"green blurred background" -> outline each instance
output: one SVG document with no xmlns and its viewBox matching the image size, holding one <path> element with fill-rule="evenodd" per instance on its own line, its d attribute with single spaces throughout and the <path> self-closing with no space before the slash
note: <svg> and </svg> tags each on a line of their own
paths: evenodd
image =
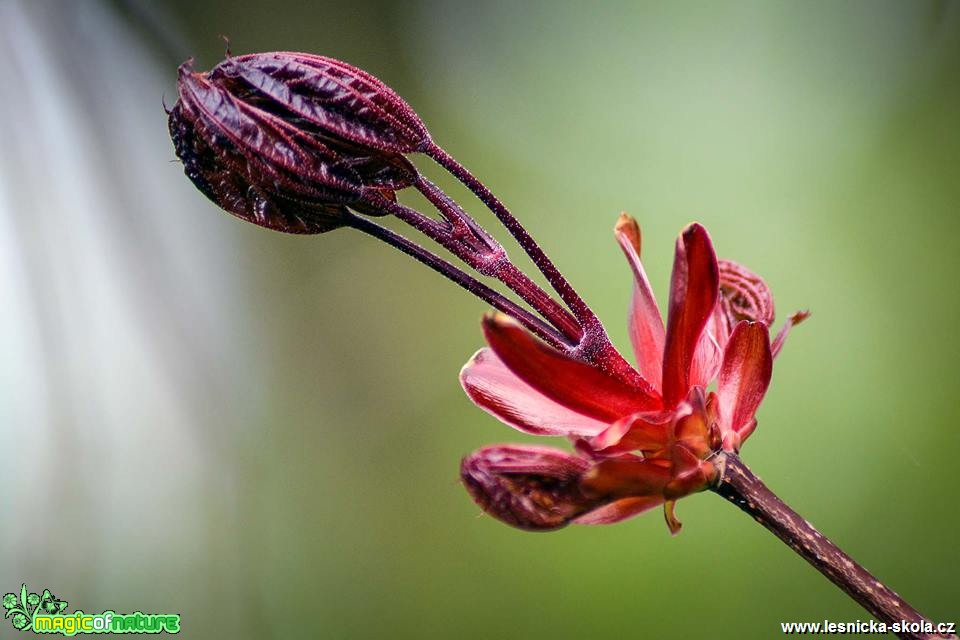
<svg viewBox="0 0 960 640">
<path fill-rule="evenodd" d="M 960 165 L 960 4 L 954 2 L 477 2 L 29 1 L 0 1 L 2 72 L 0 179 L 0 434 L 4 442 L 0 470 L 0 591 L 51 588 L 71 609 L 181 612 L 186 638 L 779 638 L 779 621 L 864 620 L 868 615 L 753 521 L 711 493 L 681 501 L 682 534 L 672 539 L 657 513 L 616 525 L 530 535 L 481 516 L 456 479 L 460 456 L 486 443 L 528 440 L 469 404 L 456 381 L 459 368 L 479 345 L 482 304 L 394 251 L 347 231 L 306 239 L 270 233 L 221 213 L 188 184 L 167 137 L 161 98 L 173 103 L 176 65 L 191 55 L 204 70 L 222 58 L 225 34 L 236 53 L 280 49 L 312 51 L 345 59 L 376 74 L 408 99 L 441 142 L 513 208 L 626 348 L 625 311 L 632 281 L 610 231 L 621 209 L 636 215 L 644 229 L 644 258 L 658 295 L 665 300 L 674 234 L 693 218 L 708 225 L 721 256 L 735 258 L 765 276 L 775 293 L 780 319 L 802 307 L 814 315 L 792 334 L 743 457 L 789 504 L 934 620 L 960 620 L 958 528 L 958 302 Z"/>
</svg>

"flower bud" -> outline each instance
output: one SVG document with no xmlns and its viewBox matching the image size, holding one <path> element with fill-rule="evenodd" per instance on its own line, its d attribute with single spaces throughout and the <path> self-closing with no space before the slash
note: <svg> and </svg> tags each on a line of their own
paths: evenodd
<svg viewBox="0 0 960 640">
<path fill-rule="evenodd" d="M 477 504 L 488 514 L 507 524 L 526 530 L 545 531 L 561 528 L 579 515 L 594 507 L 593 501 L 583 495 L 579 487 L 580 476 L 591 466 L 585 459 L 548 447 L 499 445 L 483 448 L 464 458 L 461 465 L 461 477 L 465 486 Z"/>
<path fill-rule="evenodd" d="M 272 54 L 242 57 L 250 63 L 250 70 L 272 93 L 259 92 L 247 82 L 247 65 L 232 57 L 207 74 L 193 72 L 188 61 L 179 68 L 178 101 L 169 114 L 169 129 L 178 157 L 183 161 L 185 173 L 204 194 L 228 212 L 261 226 L 290 233 L 320 233 L 345 225 L 348 206 L 373 216 L 385 213 L 369 203 L 369 196 L 375 193 L 394 200 L 394 190 L 409 186 L 417 179 L 417 171 L 400 153 L 382 149 L 385 145 L 363 146 L 360 126 L 348 127 L 349 119 L 337 110 L 331 118 L 350 136 L 338 137 L 334 128 L 324 129 L 303 115 L 307 101 L 288 86 L 285 93 L 278 88 L 302 79 L 288 74 L 273 78 L 254 65 Z M 356 119 L 362 122 L 363 108 Z"/>
</svg>

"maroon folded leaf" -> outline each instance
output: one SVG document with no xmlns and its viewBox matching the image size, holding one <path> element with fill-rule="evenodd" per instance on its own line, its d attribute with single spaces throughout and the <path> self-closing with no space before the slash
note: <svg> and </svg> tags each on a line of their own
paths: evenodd
<svg viewBox="0 0 960 640">
<path fill-rule="evenodd" d="M 376 193 L 392 201 L 395 191 L 412 185 L 418 178 L 417 170 L 401 153 L 384 149 L 384 144 L 362 144 L 369 137 L 356 133 L 364 128 L 347 126 L 346 103 L 334 105 L 330 119 L 342 126 L 324 128 L 295 110 L 305 110 L 305 99 L 297 92 L 302 88 L 295 74 L 270 76 L 258 66 L 270 69 L 273 53 L 229 59 L 208 73 L 195 73 L 187 62 L 179 68 L 178 101 L 169 114 L 169 125 L 176 152 L 184 164 L 185 173 L 204 194 L 227 211 L 253 223 L 276 230 L 295 233 L 319 233 L 344 225 L 347 206 L 367 215 L 382 215 L 386 212 L 367 197 Z M 269 88 L 269 95 L 247 83 L 251 75 L 261 80 L 257 86 Z M 368 110 L 360 107 L 357 122 L 369 121 Z"/>
<path fill-rule="evenodd" d="M 176 151 L 184 166 L 184 172 L 199 190 L 217 205 L 235 216 L 261 226 L 289 233 L 321 233 L 342 226 L 342 221 L 347 212 L 343 204 L 333 194 L 308 200 L 270 188 L 266 188 L 258 169 L 251 170 L 249 163 L 229 142 L 213 134 L 207 126 L 191 117 L 185 117 L 182 105 L 177 105 L 170 111 L 169 128 Z"/>
<path fill-rule="evenodd" d="M 565 526 L 574 518 L 595 506 L 595 500 L 585 497 L 579 486 L 579 478 L 589 467 L 589 462 L 579 457 L 560 450 L 546 447 L 511 445 L 497 445 L 481 449 L 464 458 L 461 464 L 461 480 L 475 501 L 485 512 L 503 522 L 522 529 L 537 531 L 553 530 Z"/>
<path fill-rule="evenodd" d="M 250 54 L 229 58 L 210 71 L 212 81 L 232 81 L 234 90 L 247 92 L 246 99 L 266 110 L 276 112 L 285 118 L 295 117 L 332 135 L 371 149 L 405 154 L 421 150 L 431 141 L 425 126 L 413 110 L 401 97 L 375 77 L 344 62 L 316 55 L 288 52 Z"/>
</svg>

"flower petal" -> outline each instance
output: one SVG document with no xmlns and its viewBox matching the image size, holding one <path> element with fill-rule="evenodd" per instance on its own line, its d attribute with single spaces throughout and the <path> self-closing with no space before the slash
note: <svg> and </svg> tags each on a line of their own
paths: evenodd
<svg viewBox="0 0 960 640">
<path fill-rule="evenodd" d="M 633 414 L 619 420 L 589 441 L 592 451 L 604 455 L 618 454 L 636 450 L 649 454 L 661 451 L 668 446 L 671 433 L 671 422 L 690 410 L 683 404 L 683 410 L 644 412 Z"/>
<path fill-rule="evenodd" d="M 630 337 L 640 374 L 657 390 L 662 389 L 662 367 L 665 337 L 665 330 L 662 317 L 653 292 L 640 258 L 641 235 L 639 226 L 634 219 L 623 212 L 615 227 L 615 235 L 629 263 L 634 276 L 634 287 L 628 320 Z"/>
<path fill-rule="evenodd" d="M 487 343 L 508 368 L 522 380 L 548 398 L 572 410 L 599 420 L 613 421 L 631 413 L 659 408 L 660 399 L 636 388 L 628 386 L 595 367 L 569 357 L 539 340 L 515 321 L 502 314 L 494 313 L 484 317 L 483 327 Z"/>
<path fill-rule="evenodd" d="M 690 386 L 690 373 L 697 346 L 704 328 L 717 303 L 719 282 L 717 259 L 706 228 L 694 222 L 683 231 L 677 241 L 672 275 L 663 369 L 663 400 L 666 407 L 673 407 L 685 397 Z"/>
<path fill-rule="evenodd" d="M 607 422 L 599 421 L 572 410 L 548 398 L 523 381 L 506 366 L 490 348 L 484 348 L 477 352 L 460 372 L 460 381 L 469 398 L 478 406 L 510 426 L 523 432 L 538 435 L 583 436 L 595 436 L 609 427 Z"/>
<path fill-rule="evenodd" d="M 683 446 L 674 447 L 673 454 L 672 479 L 664 491 L 664 496 L 670 500 L 678 499 L 687 495 L 704 490 L 716 479 L 717 471 L 713 464 L 707 460 L 701 459 Z"/>
<path fill-rule="evenodd" d="M 710 426 L 716 421 L 713 409 L 705 396 L 702 388 L 693 387 L 686 401 L 679 406 L 683 411 L 678 410 L 673 427 L 672 441 L 677 445 L 683 445 L 673 447 L 674 464 L 677 465 L 677 456 L 680 450 L 693 454 L 697 457 L 706 457 L 713 448 L 714 435 Z M 675 474 L 680 472 L 675 469 Z"/>
<path fill-rule="evenodd" d="M 788 318 L 784 325 L 777 334 L 773 341 L 771 349 L 773 357 L 776 358 L 782 348 L 789 333 L 792 328 L 807 319 L 810 315 L 810 311 L 798 311 Z"/>
<path fill-rule="evenodd" d="M 722 361 L 722 350 L 720 344 L 711 328 L 714 323 L 713 319 L 717 314 L 712 315 L 700 337 L 691 367 L 689 382 L 690 387 L 706 387 L 716 376 L 719 371 Z"/>
<path fill-rule="evenodd" d="M 650 510 L 662 504 L 664 500 L 662 496 L 644 496 L 642 497 L 632 497 L 620 499 L 575 518 L 572 522 L 576 524 L 594 525 L 613 524 L 635 516 Z"/>
<path fill-rule="evenodd" d="M 726 348 L 718 382 L 718 401 L 719 425 L 725 448 L 737 448 L 741 439 L 746 437 L 753 428 L 754 415 L 768 387 L 772 372 L 772 356 L 767 325 L 761 322 L 742 321 L 736 325 Z"/>
<path fill-rule="evenodd" d="M 672 462 L 664 459 L 648 459 L 633 455 L 624 455 L 607 459 L 596 464 L 582 476 L 580 483 L 583 491 L 586 495 L 599 497 L 612 498 L 663 495 L 664 488 L 672 481 Z"/>
</svg>

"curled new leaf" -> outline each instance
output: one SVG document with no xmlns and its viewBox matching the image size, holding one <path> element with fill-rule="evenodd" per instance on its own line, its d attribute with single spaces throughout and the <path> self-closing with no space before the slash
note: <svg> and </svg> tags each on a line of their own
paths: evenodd
<svg viewBox="0 0 960 640">
<path fill-rule="evenodd" d="M 720 279 L 720 289 L 724 312 L 727 317 L 730 330 L 741 320 L 758 321 L 770 326 L 774 320 L 775 312 L 773 297 L 768 286 L 761 277 L 739 264 L 729 260 L 718 260 Z"/>
</svg>

